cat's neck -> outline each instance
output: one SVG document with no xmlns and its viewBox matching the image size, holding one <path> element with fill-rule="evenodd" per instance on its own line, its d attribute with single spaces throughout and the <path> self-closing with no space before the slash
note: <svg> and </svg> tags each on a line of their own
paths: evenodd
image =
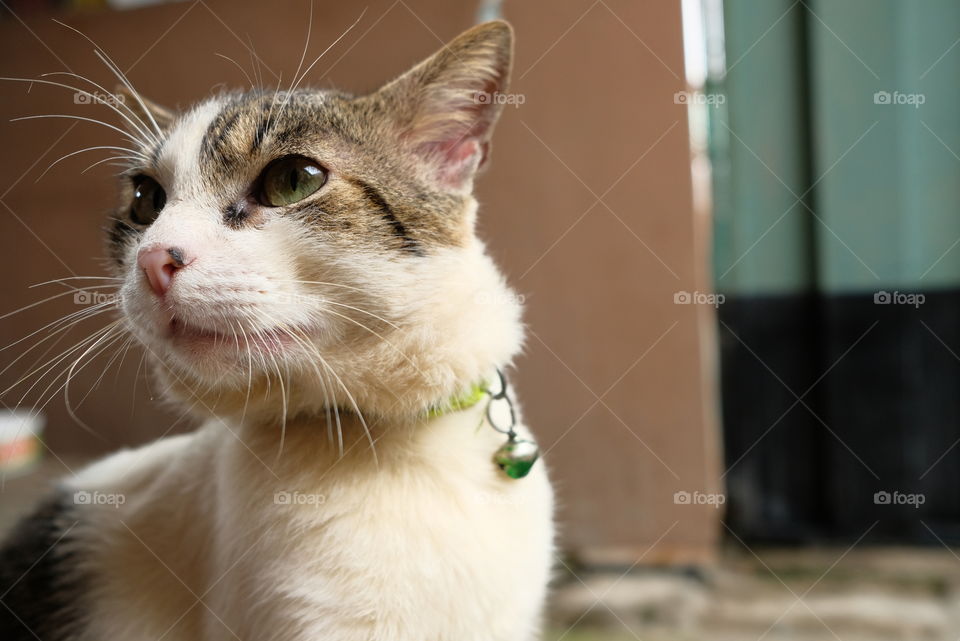
<svg viewBox="0 0 960 641">
<path fill-rule="evenodd" d="M 495 451 L 504 437 L 491 429 L 478 431 L 485 419 L 486 399 L 469 407 L 436 415 L 424 415 L 414 419 L 368 416 L 362 417 L 354 412 L 332 409 L 329 414 L 292 416 L 284 423 L 247 420 L 240 424 L 225 422 L 210 424 L 213 429 L 231 433 L 227 440 L 234 455 L 277 480 L 299 483 L 305 488 L 337 470 L 338 478 L 387 473 L 415 466 L 443 465 L 442 454 L 462 456 L 462 450 L 480 445 L 480 455 L 485 459 Z"/>
<path fill-rule="evenodd" d="M 443 274 L 446 295 L 443 301 L 418 309 L 407 317 L 405 331 L 386 336 L 361 352 L 348 349 L 330 356 L 329 363 L 343 383 L 336 385 L 344 393 L 337 398 L 341 405 L 386 416 L 415 417 L 428 408 L 442 403 L 469 390 L 472 386 L 489 380 L 498 369 L 504 369 L 521 349 L 523 341 L 520 299 L 508 286 L 478 241 L 468 261 L 461 254 Z M 434 274 L 425 274 L 424 278 L 439 278 Z M 353 399 L 344 398 L 348 389 Z"/>
</svg>

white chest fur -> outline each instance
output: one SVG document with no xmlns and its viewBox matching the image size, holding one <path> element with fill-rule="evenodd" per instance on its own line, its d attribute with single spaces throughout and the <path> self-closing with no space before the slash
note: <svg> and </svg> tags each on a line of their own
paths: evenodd
<svg viewBox="0 0 960 641">
<path fill-rule="evenodd" d="M 122 494 L 123 504 L 93 506 L 88 534 L 95 539 L 88 560 L 100 583 L 90 596 L 96 624 L 90 638 L 203 639 L 365 641 L 529 640 L 536 637 L 553 555 L 552 496 L 542 461 L 524 480 L 509 479 L 491 463 L 491 456 L 504 438 L 482 423 L 482 405 L 416 426 L 389 431 L 378 440 L 376 463 L 364 439 L 348 440 L 343 458 L 327 444 L 325 431 L 315 426 L 291 426 L 283 452 L 278 458 L 276 435 L 212 424 L 194 435 L 159 442 L 137 451 L 118 454 L 87 470 L 73 483 L 86 491 Z"/>
</svg>

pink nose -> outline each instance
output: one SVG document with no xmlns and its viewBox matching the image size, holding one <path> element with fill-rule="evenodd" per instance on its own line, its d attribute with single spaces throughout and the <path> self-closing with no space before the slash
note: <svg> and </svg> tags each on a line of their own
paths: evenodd
<svg viewBox="0 0 960 641">
<path fill-rule="evenodd" d="M 156 247 L 140 251 L 138 258 L 138 264 L 143 270 L 153 292 L 159 296 L 163 296 L 171 286 L 173 277 L 176 271 L 190 264 L 194 259 L 193 255 L 188 255 L 183 249 L 176 247 Z"/>
</svg>

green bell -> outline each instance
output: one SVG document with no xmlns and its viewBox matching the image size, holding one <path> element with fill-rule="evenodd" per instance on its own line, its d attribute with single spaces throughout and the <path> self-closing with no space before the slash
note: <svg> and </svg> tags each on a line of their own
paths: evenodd
<svg viewBox="0 0 960 641">
<path fill-rule="evenodd" d="M 525 477 L 531 469 L 539 456 L 539 449 L 535 443 L 525 440 L 516 440 L 512 438 L 494 453 L 493 461 L 511 478 L 518 479 Z"/>
</svg>

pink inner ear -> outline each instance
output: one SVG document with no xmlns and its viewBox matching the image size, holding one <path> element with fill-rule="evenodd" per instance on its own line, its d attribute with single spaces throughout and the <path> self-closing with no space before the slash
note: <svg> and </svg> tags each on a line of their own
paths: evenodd
<svg viewBox="0 0 960 641">
<path fill-rule="evenodd" d="M 468 184 L 473 174 L 484 162 L 489 146 L 486 139 L 498 113 L 497 105 L 489 98 L 495 95 L 501 85 L 499 72 L 496 77 L 478 82 L 476 78 L 461 79 L 460 84 L 451 84 L 438 96 L 430 96 L 420 105 L 419 112 L 408 135 L 417 141 L 416 150 L 432 164 L 438 181 L 445 187 L 459 189 Z M 477 97 L 484 96 L 485 100 Z"/>
<path fill-rule="evenodd" d="M 430 155 L 434 157 L 438 166 L 438 178 L 446 186 L 456 188 L 462 186 L 482 161 L 482 146 L 478 139 L 472 136 L 462 138 L 450 141 L 440 141 L 423 144 L 421 148 Z"/>
</svg>

